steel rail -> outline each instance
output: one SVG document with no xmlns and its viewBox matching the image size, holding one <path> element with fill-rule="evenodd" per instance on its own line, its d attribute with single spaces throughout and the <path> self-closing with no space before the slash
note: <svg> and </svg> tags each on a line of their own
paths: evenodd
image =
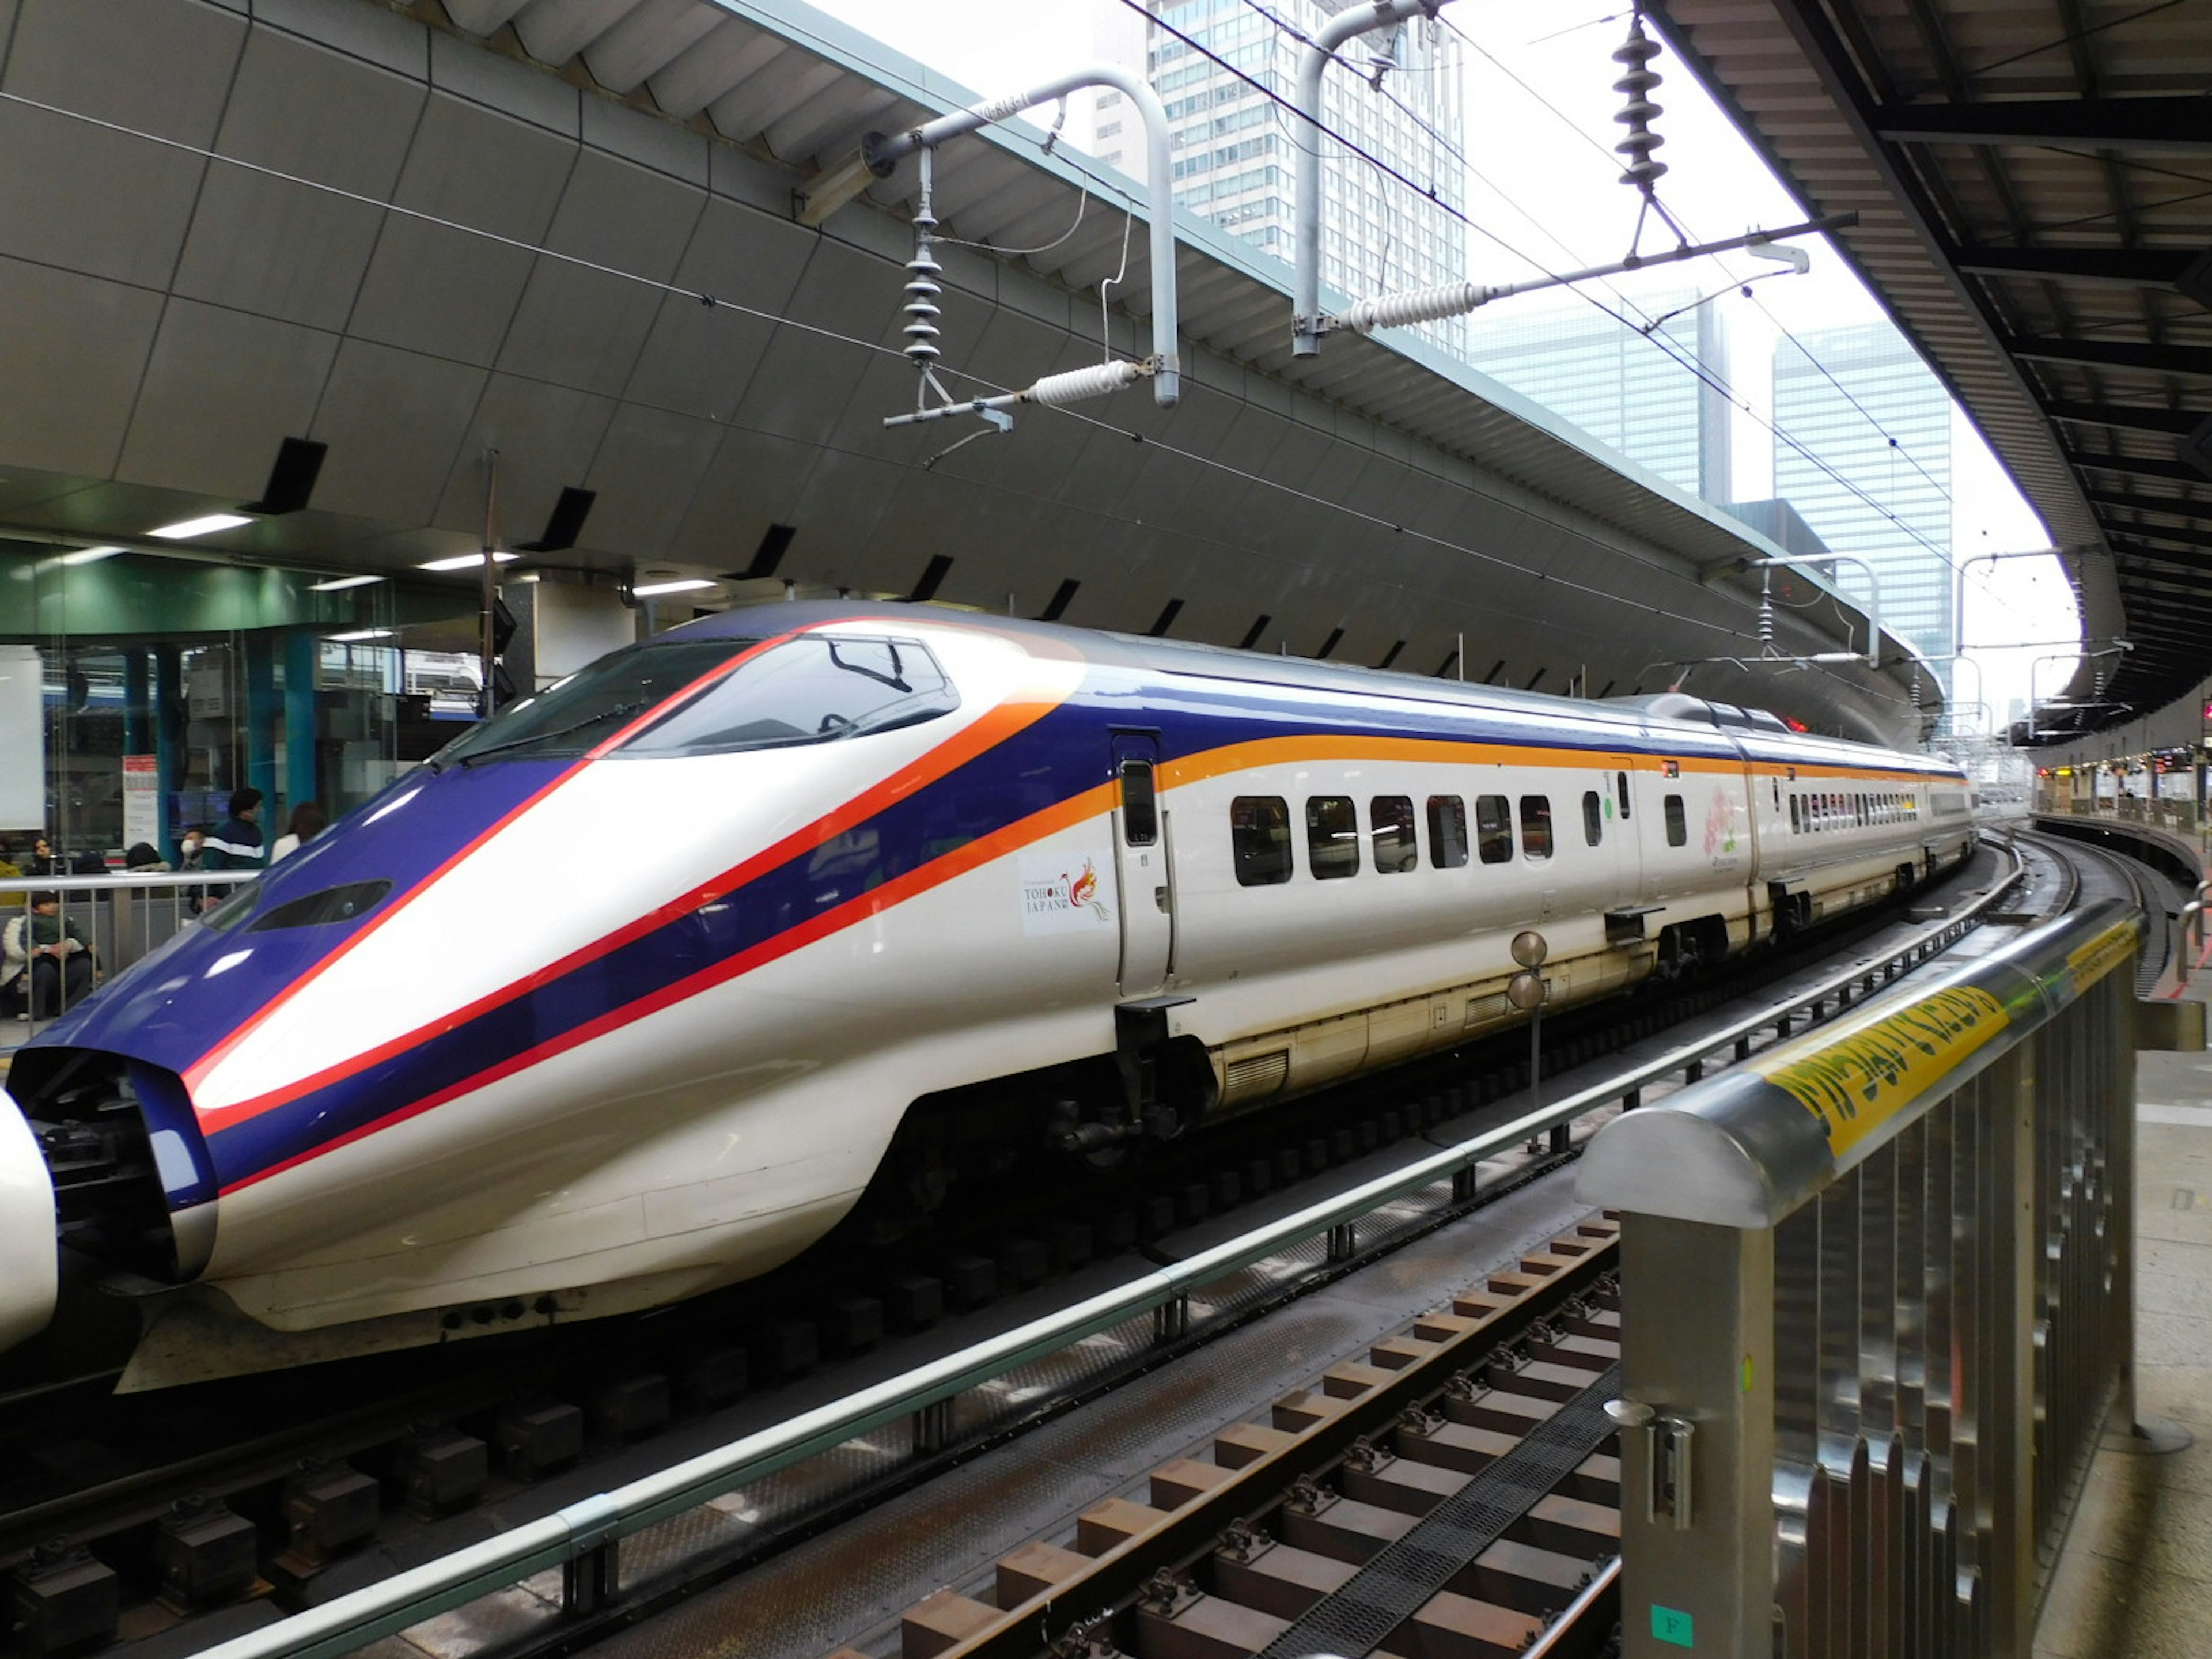
<svg viewBox="0 0 2212 1659">
<path fill-rule="evenodd" d="M 1462 1172 L 1593 1111 L 1634 1098 L 1641 1087 L 1679 1072 L 1696 1079 L 1705 1060 L 1771 1026 L 1784 1030 L 1796 1009 L 1849 999 L 1852 988 L 1900 963 L 1917 963 L 1956 938 L 2021 878 L 2022 866 L 2015 854 L 2012 871 L 1965 908 L 1887 953 L 1880 969 L 1863 962 L 1774 1006 L 1644 1064 L 1232 1240 L 896 1377 L 508 1531 L 207 1650 L 203 1659 L 331 1659 L 554 1566 L 572 1563 L 635 1533 L 1098 1334 L 1182 1300 L 1196 1289 Z"/>
</svg>

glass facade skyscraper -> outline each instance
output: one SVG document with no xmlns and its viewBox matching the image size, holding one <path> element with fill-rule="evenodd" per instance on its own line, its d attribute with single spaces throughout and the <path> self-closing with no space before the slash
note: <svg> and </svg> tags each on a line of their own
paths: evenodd
<svg viewBox="0 0 2212 1659">
<path fill-rule="evenodd" d="M 1876 322 L 1782 340 L 1774 362 L 1775 493 L 1795 507 L 1832 552 L 1863 558 L 1877 574 L 1883 627 L 1929 658 L 1948 697 L 1954 639 L 1951 516 L 1950 399 L 1944 387 L 1891 324 Z M 1866 598 L 1866 576 L 1856 566 L 1838 566 L 1838 586 L 1857 599 Z"/>
<path fill-rule="evenodd" d="M 1432 20 L 1421 20 L 1351 40 L 1322 78 L 1322 283 L 1354 298 L 1426 288 L 1467 276 L 1464 173 L 1461 40 Z M 1178 206 L 1286 263 L 1292 258 L 1298 118 L 1287 109 L 1305 46 L 1246 0 L 1153 0 L 1146 17 L 1108 0 L 1095 12 L 1098 54 L 1146 76 L 1164 102 L 1171 129 L 1175 193 Z M 1104 91 L 1094 100 L 1091 153 L 1143 182 L 1148 165 L 1142 123 L 1121 94 Z M 1271 0 L 1264 10 L 1310 37 L 1342 6 L 1319 0 Z M 1464 350 L 1466 322 L 1454 318 L 1415 331 L 1455 356 Z M 1411 188 L 1346 149 L 1348 143 L 1413 183 Z"/>
<path fill-rule="evenodd" d="M 1613 313 L 1614 297 L 1593 290 L 1601 306 L 1583 299 L 1512 299 L 1473 314 L 1465 359 L 1482 373 L 1544 406 L 1594 439 L 1675 486 L 1715 505 L 1725 504 L 1732 495 L 1728 349 L 1723 314 L 1717 303 L 1696 304 L 1698 291 L 1681 288 L 1643 295 L 1629 315 L 1662 319 L 1647 336 Z"/>
</svg>

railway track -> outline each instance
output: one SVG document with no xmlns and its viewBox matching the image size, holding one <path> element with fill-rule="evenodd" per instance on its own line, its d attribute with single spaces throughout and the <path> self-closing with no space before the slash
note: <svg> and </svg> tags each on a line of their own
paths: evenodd
<svg viewBox="0 0 2212 1659">
<path fill-rule="evenodd" d="M 1224 1659 L 1307 1653 L 1523 1653 L 1540 1639 L 1553 1653 L 1595 1653 L 1617 1616 L 1603 1574 L 1619 1553 L 1620 1473 L 1615 1429 L 1604 1407 L 1617 1392 L 1620 1337 L 1615 1223 L 1594 1215 L 1278 1399 L 1264 1419 L 1223 1425 L 1201 1455 L 1172 1458 L 1147 1473 L 1139 1495 L 1106 1498 L 1079 1513 L 1066 1545 L 1034 1538 L 1004 1554 L 969 1587 L 939 1589 L 899 1615 L 897 1650 L 911 1659 Z M 846 1645 L 830 1659 L 873 1659 L 872 1651 Z"/>
<path fill-rule="evenodd" d="M 631 1327 L 619 1364 L 533 1349 L 511 1367 L 455 1377 L 390 1366 L 377 1383 L 398 1407 L 343 1428 L 305 1422 L 260 1437 L 223 1468 L 217 1449 L 87 1483 L 0 1518 L 24 1647 L 48 1651 L 120 1635 L 150 1655 L 190 1650 L 267 1620 L 270 1605 L 301 1607 L 333 1597 L 482 1529 L 489 1517 L 538 1514 L 800 1407 L 808 1397 L 890 1370 L 1111 1277 L 1133 1250 L 1170 1256 L 1308 1196 L 1316 1186 L 1357 1181 L 1402 1152 L 1463 1134 L 1527 1083 L 1526 1071 L 1497 1046 L 1455 1081 L 1425 1067 L 1421 1091 L 1389 1101 L 1366 1091 L 1349 1116 L 1261 1158 L 1248 1149 L 1171 1171 L 1176 1178 L 1079 1229 L 1035 1223 L 1021 1235 L 976 1240 L 899 1276 L 848 1293 L 810 1322 L 778 1316 L 793 1301 L 683 1311 Z M 844 1481 L 807 1486 L 781 1510 L 771 1501 L 678 1574 L 680 1596 L 1014 1432 L 1195 1348 L 1203 1332 L 1139 1343 L 1068 1386 L 940 1423 L 934 1443 L 885 1448 Z M 1429 1209 L 1362 1224 L 1359 1243 L 1336 1238 L 1221 1316 L 1233 1324 L 1462 1215 L 1477 1196 L 1450 1191 Z M 1565 1027 L 1557 1055 L 1585 1064 L 1669 1041 L 1648 1008 L 1616 1036 Z M 1485 1170 L 1485 1198 L 1536 1178 L 1573 1152 L 1559 1133 Z M 564 1650 L 604 1628 L 571 1606 L 553 1645 Z M 82 1434 L 76 1467 L 113 1469 L 111 1445 Z M 1719 990 L 1676 997 L 1668 1013 L 1694 1021 Z M 190 1429 L 194 1405 L 170 1399 L 152 1413 Z M 642 1604 L 627 1585 L 616 1628 Z M 1772 1022 L 1778 1036 L 1809 1017 L 1801 1011 Z"/>
</svg>

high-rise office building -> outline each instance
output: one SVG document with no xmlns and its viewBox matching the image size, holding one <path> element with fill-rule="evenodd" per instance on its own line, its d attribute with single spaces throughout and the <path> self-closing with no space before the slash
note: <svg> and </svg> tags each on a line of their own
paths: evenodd
<svg viewBox="0 0 2212 1659">
<path fill-rule="evenodd" d="M 1883 321 L 1785 338 L 1778 344 L 1774 363 L 1775 494 L 1790 503 L 1834 553 L 1863 558 L 1876 574 L 1882 626 L 1929 657 L 1948 698 L 1954 637 L 1950 489 L 1950 399 L 1943 386 L 1893 325 Z M 1866 576 L 1856 566 L 1839 564 L 1838 585 L 1857 599 L 1866 599 Z"/>
<path fill-rule="evenodd" d="M 1714 505 L 1731 499 L 1731 410 L 1724 313 L 1717 303 L 1699 303 L 1694 289 L 1658 290 L 1639 297 L 1623 322 L 1612 292 L 1593 289 L 1590 298 L 1510 299 L 1473 314 L 1465 356 L 1476 369 L 1528 398 L 1632 462 Z M 1647 335 L 1632 324 L 1660 318 Z"/>
<path fill-rule="evenodd" d="M 1460 40 L 1433 19 L 1358 37 L 1338 54 L 1358 70 L 1334 64 L 1322 77 L 1322 283 L 1354 298 L 1425 288 L 1466 277 L 1465 201 Z M 1164 101 L 1170 122 L 1177 205 L 1287 263 L 1293 258 L 1296 155 L 1300 120 L 1286 108 L 1305 47 L 1291 30 L 1310 36 L 1343 6 L 1340 0 L 1150 0 L 1148 15 L 1101 0 L 1095 11 L 1098 55 L 1146 76 Z M 1142 181 L 1148 166 L 1143 124 L 1119 93 L 1106 91 L 1094 100 L 1091 154 Z M 1455 356 L 1464 349 L 1465 320 L 1454 318 L 1416 331 Z M 1346 149 L 1347 143 L 1413 183 L 1411 187 Z"/>
</svg>

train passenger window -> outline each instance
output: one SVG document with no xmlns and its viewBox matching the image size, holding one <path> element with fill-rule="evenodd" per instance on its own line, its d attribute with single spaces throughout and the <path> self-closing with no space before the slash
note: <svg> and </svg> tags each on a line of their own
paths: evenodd
<svg viewBox="0 0 2212 1659">
<path fill-rule="evenodd" d="M 1359 866 L 1359 831 L 1356 807 L 1352 799 L 1344 797 L 1310 797 L 1305 804 L 1310 871 L 1315 878 L 1325 880 L 1353 877 Z"/>
<path fill-rule="evenodd" d="M 1668 846 L 1680 847 L 1687 845 L 1686 817 L 1683 797 L 1677 793 L 1670 793 L 1664 797 L 1663 810 Z"/>
<path fill-rule="evenodd" d="M 1380 873 L 1399 873 L 1413 870 L 1419 862 L 1413 808 L 1410 797 L 1374 797 L 1370 801 L 1374 868 Z"/>
<path fill-rule="evenodd" d="M 1133 847 L 1156 845 L 1159 835 L 1153 762 L 1147 758 L 1123 757 L 1118 766 L 1122 811 L 1122 825 L 1125 844 Z"/>
<path fill-rule="evenodd" d="M 1524 795 L 1520 801 L 1522 821 L 1522 845 L 1524 856 L 1532 860 L 1547 859 L 1553 853 L 1553 836 L 1549 797 L 1539 795 Z"/>
<path fill-rule="evenodd" d="M 1469 860 L 1464 801 L 1460 796 L 1429 796 L 1426 806 L 1431 864 L 1437 868 L 1463 867 Z"/>
<path fill-rule="evenodd" d="M 1476 799 L 1476 843 L 1480 860 L 1486 865 L 1510 861 L 1512 848 L 1510 813 L 1506 798 L 1501 795 L 1480 795 Z"/>
<path fill-rule="evenodd" d="M 1627 772 L 1624 770 L 1616 773 L 1616 788 L 1620 817 L 1626 822 L 1631 816 L 1631 801 Z"/>
<path fill-rule="evenodd" d="M 1236 876 L 1240 885 L 1279 884 L 1291 880 L 1293 863 L 1289 811 L 1283 798 L 1237 796 L 1231 802 L 1232 854 Z"/>
<path fill-rule="evenodd" d="M 1593 847 L 1600 845 L 1602 836 L 1602 803 L 1601 796 L 1595 792 L 1585 792 L 1583 802 L 1583 828 L 1587 844 Z"/>
<path fill-rule="evenodd" d="M 1799 799 L 1793 794 L 1789 799 L 1790 822 L 1790 831 L 1794 834 L 1802 832 L 1800 805 Z"/>
</svg>

